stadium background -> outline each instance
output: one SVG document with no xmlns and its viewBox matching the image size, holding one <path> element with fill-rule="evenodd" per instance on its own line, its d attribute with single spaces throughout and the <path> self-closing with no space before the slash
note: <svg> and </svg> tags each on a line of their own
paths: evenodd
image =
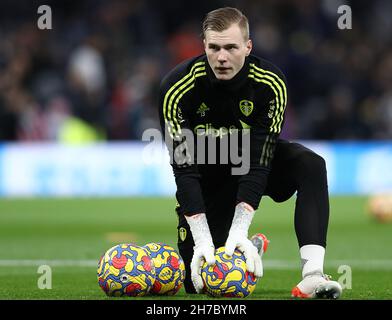
<svg viewBox="0 0 392 320">
<path fill-rule="evenodd" d="M 156 144 L 146 152 L 141 139 L 146 129 L 158 128 L 157 93 L 159 83 L 164 74 L 180 61 L 202 52 L 200 23 L 207 12 L 220 6 L 237 6 L 249 17 L 254 53 L 270 60 L 280 67 L 287 77 L 289 97 L 283 138 L 301 141 L 326 157 L 331 198 L 331 215 L 326 270 L 338 278 L 338 266 L 350 265 L 353 273 L 352 289 L 346 290 L 345 297 L 357 299 L 391 299 L 392 255 L 388 248 L 392 225 L 379 223 L 366 214 L 371 194 L 392 192 L 392 39 L 392 4 L 389 0 L 366 1 L 312 0 L 249 1 L 136 1 L 5 1 L 0 4 L 0 299 L 58 298 L 93 299 L 104 298 L 94 278 L 96 261 L 107 248 L 119 242 L 132 241 L 142 244 L 152 241 L 176 242 L 176 221 L 173 196 L 175 187 L 164 149 Z M 254 296 L 258 299 L 284 299 L 289 297 L 289 291 L 299 278 L 299 262 L 292 222 L 294 199 L 279 206 L 266 199 L 250 231 L 264 231 L 271 239 L 270 252 L 265 256 L 266 275 Z M 53 267 L 53 290 L 37 289 L 37 266 L 47 264 Z M 352 10 L 352 30 L 340 30 L 337 26 L 338 6 L 348 4 Z M 52 8 L 52 31 L 37 28 L 38 8 L 42 3 Z"/>
</svg>

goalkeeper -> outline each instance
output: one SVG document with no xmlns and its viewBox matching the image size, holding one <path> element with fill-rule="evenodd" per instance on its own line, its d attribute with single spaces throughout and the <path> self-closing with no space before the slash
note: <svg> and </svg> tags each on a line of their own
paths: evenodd
<svg viewBox="0 0 392 320">
<path fill-rule="evenodd" d="M 203 33 L 205 54 L 188 60 L 175 67 L 161 82 L 159 110 L 162 128 L 165 134 L 177 187 L 178 247 L 186 266 L 185 288 L 187 293 L 201 293 L 204 286 L 199 272 L 204 261 L 211 265 L 215 262 L 214 249 L 225 245 L 227 255 L 232 255 L 236 247 L 245 254 L 248 271 L 262 278 L 263 270 L 261 257 L 256 248 L 248 238 L 248 230 L 261 199 L 265 194 L 277 202 L 287 201 L 296 191 L 295 221 L 294 225 L 298 241 L 300 258 L 302 262 L 302 280 L 292 289 L 292 296 L 338 298 L 342 292 L 339 283 L 330 280 L 323 274 L 323 269 L 329 214 L 329 202 L 325 162 L 319 155 L 299 144 L 278 139 L 282 127 L 287 100 L 286 80 L 281 71 L 271 63 L 250 54 L 252 49 L 247 18 L 237 9 L 226 7 L 209 12 L 203 23 Z M 237 141 L 238 155 L 250 155 L 243 164 L 247 171 L 240 174 L 232 174 L 239 162 L 225 161 L 225 155 L 216 151 L 225 144 L 225 139 L 230 139 L 230 151 L 226 155 L 232 155 L 233 141 Z M 216 149 L 211 150 L 211 143 L 205 143 L 202 149 L 197 143 L 199 138 L 215 140 Z M 204 160 L 219 153 L 219 161 L 215 164 Z M 236 132 L 242 132 L 237 140 L 232 139 Z"/>
</svg>

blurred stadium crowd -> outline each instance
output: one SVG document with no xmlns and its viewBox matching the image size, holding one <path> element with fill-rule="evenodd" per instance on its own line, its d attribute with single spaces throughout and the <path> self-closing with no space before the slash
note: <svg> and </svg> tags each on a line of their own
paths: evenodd
<svg viewBox="0 0 392 320">
<path fill-rule="evenodd" d="M 123 140 L 140 139 L 145 128 L 159 128 L 157 108 L 158 88 L 163 75 L 180 61 L 203 52 L 201 37 L 201 22 L 208 11 L 223 6 L 234 6 L 242 10 L 249 18 L 255 54 L 270 60 L 280 67 L 287 76 L 289 87 L 289 102 L 283 136 L 292 139 L 392 139 L 392 0 L 360 1 L 320 0 L 200 1 L 119 0 L 115 1 L 93 0 L 70 1 L 60 0 L 37 1 L 21 0 L 16 1 L 2 0 L 0 4 L 0 141 L 51 141 L 74 142 L 101 140 Z M 351 30 L 341 30 L 337 27 L 338 5 L 351 5 L 353 17 Z M 52 8 L 52 30 L 40 30 L 37 26 L 38 8 L 43 3 Z"/>
</svg>

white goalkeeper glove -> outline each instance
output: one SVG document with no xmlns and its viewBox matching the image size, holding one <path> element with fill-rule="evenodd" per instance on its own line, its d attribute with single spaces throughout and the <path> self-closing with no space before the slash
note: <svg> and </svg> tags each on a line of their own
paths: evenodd
<svg viewBox="0 0 392 320">
<path fill-rule="evenodd" d="M 261 257 L 258 253 L 257 248 L 253 244 L 248 238 L 248 230 L 252 220 L 255 212 L 253 208 L 249 205 L 244 202 L 241 202 L 236 206 L 234 216 L 227 240 L 225 246 L 225 253 L 230 256 L 232 256 L 236 248 L 237 248 L 244 254 L 246 261 L 247 270 L 252 273 L 259 278 L 263 276 L 263 269 Z"/>
<path fill-rule="evenodd" d="M 204 284 L 201 275 L 201 268 L 204 262 L 206 261 L 208 265 L 213 265 L 215 262 L 215 249 L 206 217 L 204 213 L 194 215 L 185 217 L 190 227 L 191 232 L 195 243 L 193 256 L 191 263 L 191 279 L 197 293 L 202 293 L 204 288 Z"/>
</svg>

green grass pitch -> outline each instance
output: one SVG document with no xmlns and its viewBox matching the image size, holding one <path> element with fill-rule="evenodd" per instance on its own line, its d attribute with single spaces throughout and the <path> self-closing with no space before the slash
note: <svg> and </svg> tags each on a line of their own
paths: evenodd
<svg viewBox="0 0 392 320">
<path fill-rule="evenodd" d="M 96 275 L 96 265 L 100 256 L 109 248 L 118 243 L 131 241 L 143 245 L 148 242 L 161 241 L 176 247 L 176 227 L 177 219 L 174 212 L 175 200 L 170 198 L 151 198 L 107 199 L 0 199 L 0 299 L 108 299 L 98 286 Z M 392 253 L 391 247 L 392 224 L 381 224 L 372 220 L 365 212 L 367 197 L 332 197 L 331 202 L 331 210 L 325 268 L 325 272 L 336 280 L 341 279 L 345 285 L 350 286 L 349 272 L 346 271 L 351 269 L 351 288 L 345 289 L 341 299 L 392 299 Z M 248 299 L 290 299 L 291 288 L 300 280 L 300 266 L 296 239 L 293 224 L 294 199 L 282 204 L 276 204 L 266 197 L 262 203 L 251 226 L 250 235 L 260 231 L 266 234 L 271 241 L 269 249 L 264 258 L 264 276 L 259 282 L 255 291 Z M 52 275 L 52 289 L 39 289 L 37 284 L 39 279 L 38 267 L 43 264 L 51 265 Z M 138 299 L 213 299 L 206 296 L 187 295 L 182 288 L 176 296 L 158 298 L 146 297 Z"/>
</svg>

